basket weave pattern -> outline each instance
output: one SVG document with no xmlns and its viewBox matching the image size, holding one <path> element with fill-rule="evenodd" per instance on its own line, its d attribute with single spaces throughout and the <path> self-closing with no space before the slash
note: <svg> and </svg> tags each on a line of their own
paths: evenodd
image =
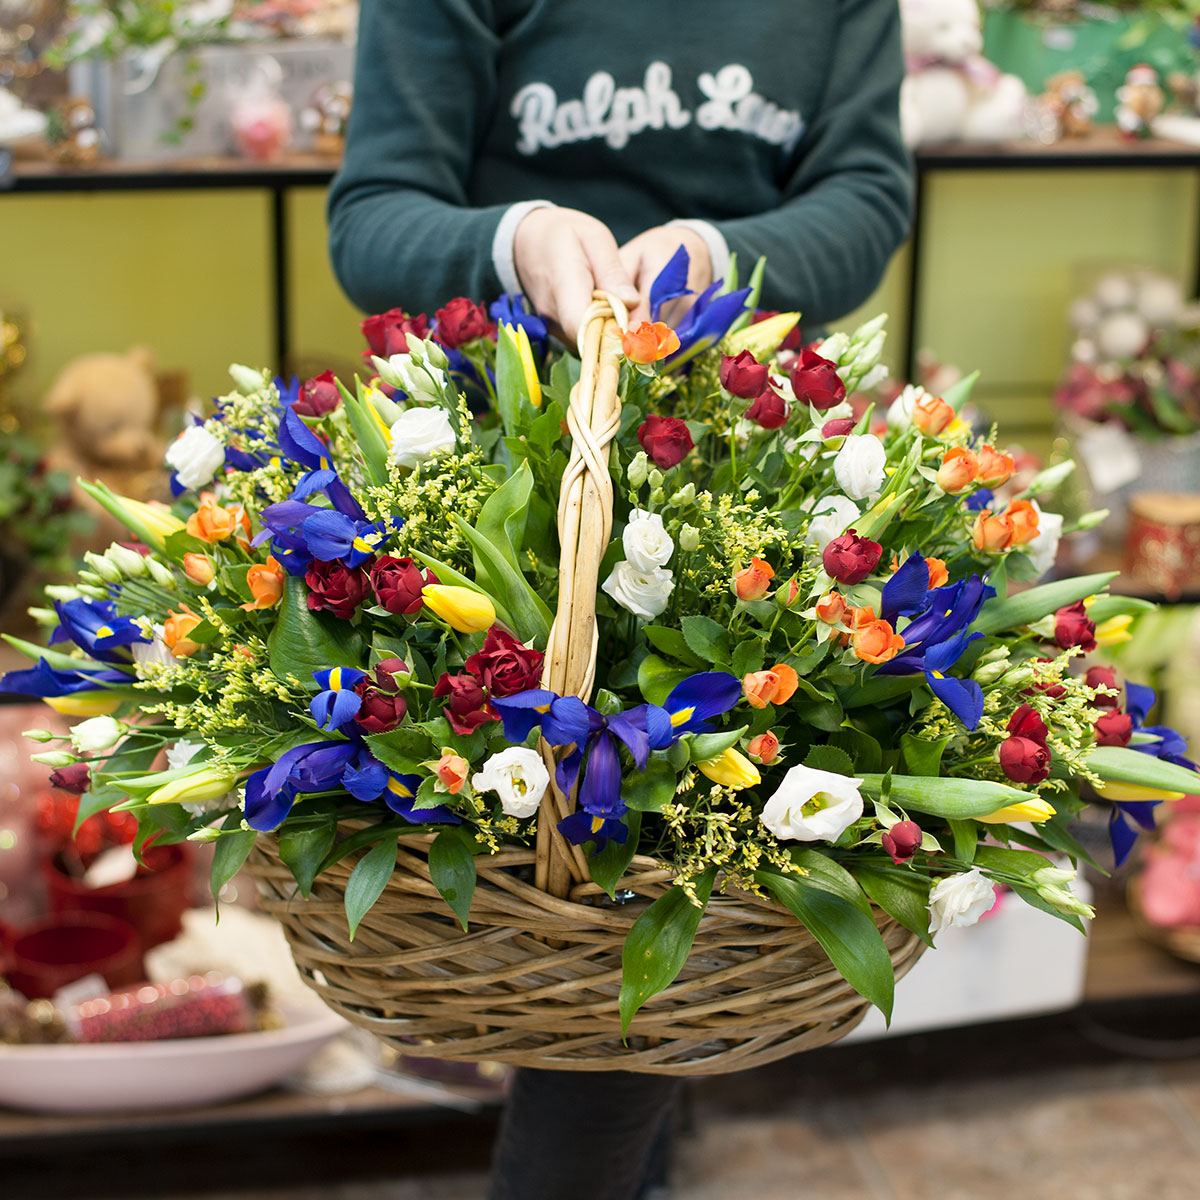
<svg viewBox="0 0 1200 1200">
<path fill-rule="evenodd" d="M 431 834 L 402 836 L 391 881 L 350 942 L 342 902 L 353 858 L 320 875 L 308 900 L 302 899 L 273 842 L 260 839 L 250 859 L 265 909 L 281 920 L 302 976 L 334 1010 L 406 1052 L 431 1057 L 577 1070 L 620 1069 L 671 1075 L 708 1075 L 743 1069 L 833 1042 L 856 1026 L 869 1006 L 836 972 L 812 935 L 783 907 L 747 894 L 714 895 L 699 926 L 691 955 L 675 983 L 643 1006 L 622 1042 L 618 1009 L 624 939 L 645 905 L 670 888 L 671 873 L 650 857 L 635 857 L 613 903 L 589 878 L 585 855 L 559 835 L 556 823 L 574 809 L 574 798 L 552 786 L 541 805 L 536 850 L 511 849 L 477 859 L 478 880 L 465 934 L 431 883 L 426 856 Z M 543 687 L 588 699 L 593 685 L 596 651 L 595 599 L 600 562 L 611 537 L 614 491 L 608 470 L 608 448 L 620 424 L 620 303 L 598 294 L 580 333 L 581 378 L 571 397 L 568 419 L 574 449 L 562 483 L 558 520 L 561 555 L 559 607 L 546 652 Z M 876 915 L 898 978 L 907 971 L 924 947 L 915 936 L 877 910 Z M 553 777 L 554 751 L 541 747 Z"/>
</svg>

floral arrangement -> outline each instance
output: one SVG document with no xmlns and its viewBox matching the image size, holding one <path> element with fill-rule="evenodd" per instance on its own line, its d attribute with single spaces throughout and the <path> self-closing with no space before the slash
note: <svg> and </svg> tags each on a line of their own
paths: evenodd
<svg viewBox="0 0 1200 1200">
<path fill-rule="evenodd" d="M 537 739 L 555 749 L 550 765 L 578 806 L 557 828 L 587 853 L 592 878 L 622 904 L 621 879 L 636 852 L 654 856 L 674 872 L 676 885 L 641 913 L 628 936 L 623 1021 L 678 974 L 713 889 L 739 889 L 775 899 L 805 923 L 847 981 L 887 1013 L 894 979 L 872 904 L 928 941 L 943 926 L 970 924 L 992 905 L 996 885 L 1077 926 L 1089 910 L 1070 893 L 1081 780 L 1106 799 L 1120 855 L 1160 800 L 1200 788 L 1180 736 L 1149 721 L 1138 694 L 1086 660 L 1093 649 L 1119 641 L 1145 602 L 1106 594 L 1107 574 L 1024 587 L 1049 565 L 1064 522 L 1039 504 L 1071 470 L 1061 464 L 1011 496 L 1012 457 L 957 417 L 973 378 L 938 397 L 909 387 L 881 414 L 854 416 L 845 396 L 878 380 L 885 318 L 809 346 L 792 342 L 797 313 L 753 319 L 762 264 L 744 288 L 733 277 L 702 292 L 673 330 L 656 319 L 661 306 L 688 293 L 682 249 L 652 288 L 653 320 L 621 331 L 623 412 L 608 464 L 617 494 L 615 532 L 599 576 L 597 682 L 589 701 L 540 688 L 558 581 L 554 513 L 570 445 L 564 419 L 580 363 L 550 344 L 545 324 L 515 296 L 484 307 L 458 298 L 429 319 L 394 310 L 364 322 L 370 368 L 350 389 L 327 373 L 291 387 L 247 367 L 231 369 L 237 388 L 168 450 L 178 502 L 169 510 L 88 488 L 141 542 L 93 557 L 73 588 L 55 593 L 50 648 L 14 643 L 38 661 L 3 684 L 81 718 L 67 746 L 40 757 L 83 789 L 80 816 L 110 808 L 137 816 L 140 847 L 186 839 L 215 842 L 214 893 L 242 865 L 258 837 L 273 837 L 303 896 L 327 866 L 354 857 L 344 902 L 352 932 L 388 883 L 399 836 L 426 833 L 432 881 L 466 929 L 478 857 L 532 839 L 550 776 Z"/>
</svg>

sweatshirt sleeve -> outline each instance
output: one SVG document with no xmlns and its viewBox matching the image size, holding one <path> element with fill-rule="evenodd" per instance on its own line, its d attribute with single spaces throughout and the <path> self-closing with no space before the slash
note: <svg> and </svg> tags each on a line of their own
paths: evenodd
<svg viewBox="0 0 1200 1200">
<path fill-rule="evenodd" d="M 354 102 L 349 124 L 344 165 L 334 181 L 328 203 L 330 250 L 335 273 L 348 296 L 369 313 L 397 306 L 429 313 L 455 295 L 492 296 L 502 290 L 493 260 L 493 243 L 508 206 L 471 207 L 466 186 L 496 98 L 496 63 L 499 43 L 490 0 L 361 0 Z"/>
<path fill-rule="evenodd" d="M 806 327 L 839 318 L 865 301 L 878 283 L 890 257 L 907 235 L 912 213 L 912 167 L 899 128 L 899 90 L 904 71 L 897 0 L 844 0 L 823 102 L 797 149 L 798 165 L 785 188 L 784 201 L 777 209 L 755 216 L 713 222 L 746 269 L 764 254 L 768 258 L 761 305 L 766 309 L 801 309 Z"/>
</svg>

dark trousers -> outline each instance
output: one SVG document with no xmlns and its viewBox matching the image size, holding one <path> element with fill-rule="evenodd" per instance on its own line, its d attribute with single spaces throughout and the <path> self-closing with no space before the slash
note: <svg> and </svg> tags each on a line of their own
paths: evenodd
<svg viewBox="0 0 1200 1200">
<path fill-rule="evenodd" d="M 668 1134 L 681 1080 L 619 1071 L 568 1072 L 521 1068 L 516 1071 L 493 1156 L 493 1176 L 487 1200 L 636 1200 L 646 1181 L 652 1159 Z"/>
</svg>

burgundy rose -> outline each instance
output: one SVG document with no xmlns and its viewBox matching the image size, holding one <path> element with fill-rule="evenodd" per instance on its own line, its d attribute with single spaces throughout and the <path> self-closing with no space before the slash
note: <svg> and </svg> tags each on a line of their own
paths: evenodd
<svg viewBox="0 0 1200 1200">
<path fill-rule="evenodd" d="M 434 698 L 449 697 L 448 704 L 443 708 L 443 712 L 455 734 L 466 736 L 485 723 L 498 719 L 496 714 L 489 705 L 486 692 L 480 682 L 472 676 L 464 674 L 455 675 L 443 674 L 437 682 L 433 691 Z"/>
<path fill-rule="evenodd" d="M 777 429 L 784 425 L 790 415 L 790 409 L 786 401 L 771 388 L 766 388 L 755 400 L 745 414 L 746 418 L 769 430 Z"/>
<path fill-rule="evenodd" d="M 1102 687 L 1109 689 L 1113 692 L 1119 692 L 1115 668 L 1093 666 L 1086 671 L 1085 682 L 1087 686 L 1094 689 Z M 1095 696 L 1092 703 L 1095 707 L 1108 708 L 1119 708 L 1119 695 L 1100 695 Z"/>
<path fill-rule="evenodd" d="M 365 686 L 371 686 L 389 694 L 399 691 L 400 687 L 395 677 L 399 675 L 409 676 L 410 668 L 402 659 L 393 657 L 381 660 L 376 666 L 369 682 Z"/>
<path fill-rule="evenodd" d="M 1111 712 L 1103 715 L 1093 725 L 1097 745 L 1123 747 L 1128 745 L 1133 731 L 1132 719 L 1127 713 Z"/>
<path fill-rule="evenodd" d="M 870 576 L 878 565 L 882 552 L 882 546 L 868 538 L 859 536 L 851 529 L 829 542 L 823 553 L 822 560 L 825 571 L 834 579 L 844 584 L 853 585 L 860 583 Z"/>
<path fill-rule="evenodd" d="M 456 348 L 486 335 L 493 327 L 483 307 L 464 297 L 457 297 L 435 313 L 437 341 L 450 348 Z"/>
<path fill-rule="evenodd" d="M 1063 649 L 1079 646 L 1087 653 L 1095 648 L 1095 623 L 1087 617 L 1083 600 L 1059 609 L 1055 615 L 1055 641 Z"/>
<path fill-rule="evenodd" d="M 367 357 L 371 354 L 386 358 L 398 353 L 408 353 L 407 334 L 411 332 L 422 339 L 427 339 L 429 331 L 428 320 L 424 313 L 409 317 L 402 309 L 394 308 L 382 314 L 369 317 L 362 322 L 360 327 L 368 342 L 369 350 Z"/>
<path fill-rule="evenodd" d="M 1049 776 L 1051 756 L 1048 746 L 1026 737 L 1010 736 L 1000 745 L 999 756 L 1000 765 L 1004 773 L 1011 781 L 1021 784 L 1038 784 Z"/>
<path fill-rule="evenodd" d="M 735 356 L 722 355 L 720 371 L 720 380 L 722 387 L 733 395 L 745 399 L 753 399 L 759 396 L 767 386 L 769 367 L 765 364 L 760 364 L 749 350 L 742 350 Z"/>
<path fill-rule="evenodd" d="M 481 681 L 492 697 L 505 697 L 539 686 L 544 659 L 543 653 L 535 649 L 527 648 L 514 636 L 494 625 L 488 631 L 481 650 L 467 658 L 464 665 L 466 671 Z"/>
<path fill-rule="evenodd" d="M 802 403 L 811 405 L 820 411 L 825 411 L 842 402 L 846 396 L 845 386 L 837 374 L 836 365 L 823 357 L 806 345 L 800 351 L 799 357 L 790 370 L 791 385 L 796 398 Z"/>
<path fill-rule="evenodd" d="M 436 584 L 438 580 L 431 570 L 423 570 L 410 558 L 385 555 L 377 558 L 370 572 L 371 586 L 380 605 L 392 614 L 412 616 L 422 608 L 422 588 L 427 585 Z"/>
<path fill-rule="evenodd" d="M 360 569 L 350 569 L 341 561 L 328 562 L 313 560 L 306 573 L 305 581 L 308 588 L 307 605 L 311 611 L 328 611 L 340 619 L 346 620 L 352 617 L 365 596 L 367 588 L 367 575 Z"/>
<path fill-rule="evenodd" d="M 821 429 L 822 440 L 828 440 L 849 435 L 855 427 L 856 423 L 854 418 L 849 417 L 836 419 L 826 422 Z"/>
<path fill-rule="evenodd" d="M 90 785 L 90 764 L 83 762 L 78 762 L 54 770 L 49 777 L 49 782 L 52 787 L 78 795 L 85 793 Z"/>
<path fill-rule="evenodd" d="M 898 865 L 912 858 L 921 845 L 922 839 L 922 829 L 912 820 L 902 820 L 892 825 L 890 829 L 882 835 L 882 846 L 892 858 L 893 863 Z"/>
<path fill-rule="evenodd" d="M 693 449 L 694 444 L 686 423 L 681 419 L 650 414 L 638 430 L 638 439 L 643 449 L 656 466 L 665 470 L 678 464 Z"/>
<path fill-rule="evenodd" d="M 388 732 L 398 726 L 406 714 L 408 706 L 407 701 L 402 695 L 388 693 L 371 686 L 369 677 L 359 682 L 355 690 L 363 702 L 354 722 L 368 734 Z"/>
<path fill-rule="evenodd" d="M 305 381 L 301 387 L 298 398 L 292 405 L 293 410 L 301 416 L 312 418 L 320 418 L 334 411 L 340 406 L 342 398 L 333 373 L 328 370 Z"/>
<path fill-rule="evenodd" d="M 1048 729 L 1042 717 L 1028 704 L 1022 704 L 1015 710 L 1006 726 L 1008 733 L 1014 736 L 1026 738 L 1044 744 L 1048 736 Z"/>
</svg>

